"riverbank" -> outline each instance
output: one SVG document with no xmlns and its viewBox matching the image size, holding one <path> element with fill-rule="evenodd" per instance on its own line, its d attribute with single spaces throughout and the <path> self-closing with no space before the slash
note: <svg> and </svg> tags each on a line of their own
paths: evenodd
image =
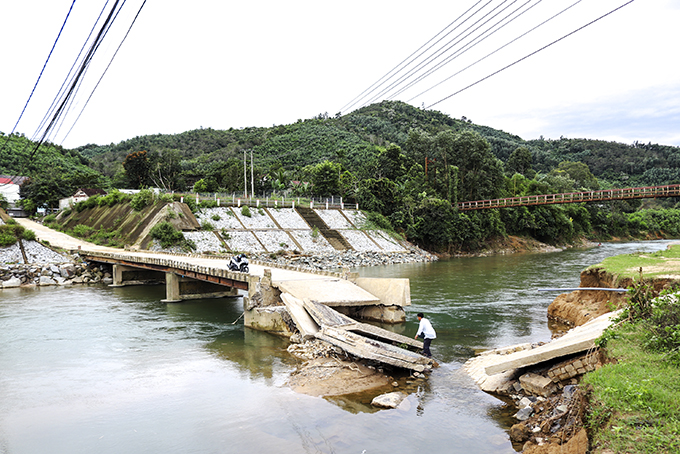
<svg viewBox="0 0 680 454">
<path fill-rule="evenodd" d="M 559 364 L 549 363 L 523 370 L 516 375 L 523 374 L 505 394 L 512 398 L 519 411 L 514 416 L 521 421 L 511 427 L 509 433 L 512 440 L 522 452 L 530 454 L 605 452 L 665 452 L 676 452 L 673 447 L 678 434 L 672 415 L 670 420 L 659 419 L 661 414 L 677 415 L 678 411 L 663 405 L 663 396 L 657 404 L 653 396 L 665 389 L 677 387 L 677 374 L 667 372 L 668 360 L 663 354 L 656 355 L 658 361 L 649 361 L 655 354 L 645 350 L 644 332 L 650 329 L 636 330 L 629 326 L 624 330 L 618 329 L 621 334 L 609 336 L 611 345 L 601 344 L 604 348 L 597 348 Z M 651 305 L 651 299 L 665 290 L 676 289 L 680 282 L 680 246 L 670 247 L 666 250 L 654 253 L 612 257 L 583 271 L 581 277 L 581 287 L 625 288 L 644 281 L 645 292 L 640 297 L 647 300 L 636 304 Z M 627 306 L 629 295 L 594 291 L 577 291 L 559 295 L 549 307 L 549 318 L 577 327 L 614 309 Z M 636 370 L 643 371 L 641 381 L 650 381 L 649 394 L 639 397 L 647 403 L 632 411 L 626 401 L 630 382 L 628 378 L 637 374 Z M 647 438 L 644 445 L 635 446 L 635 436 L 617 435 L 619 429 L 626 426 L 640 433 L 639 438 Z M 542 385 L 532 390 L 524 378 L 532 374 L 534 382 Z M 654 423 L 641 425 L 635 421 L 647 420 L 651 417 L 655 419 Z M 622 395 L 621 400 L 613 404 L 610 396 Z M 564 372 L 561 376 L 553 372 L 558 367 Z M 678 316 L 662 316 L 665 322 Z M 659 388 L 656 382 L 665 383 L 658 391 L 650 391 Z M 655 405 L 664 410 L 649 410 Z"/>
</svg>

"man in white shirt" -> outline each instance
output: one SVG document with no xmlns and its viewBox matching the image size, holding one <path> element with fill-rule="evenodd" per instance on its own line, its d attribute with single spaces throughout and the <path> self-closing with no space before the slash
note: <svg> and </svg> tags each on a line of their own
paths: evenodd
<svg viewBox="0 0 680 454">
<path fill-rule="evenodd" d="M 418 313 L 417 317 L 419 321 L 419 328 L 417 333 L 414 338 L 416 339 L 422 335 L 424 339 L 423 355 L 429 358 L 432 356 L 430 350 L 430 346 L 432 339 L 436 339 L 436 333 L 431 324 L 429 320 L 425 318 L 423 313 Z"/>
</svg>

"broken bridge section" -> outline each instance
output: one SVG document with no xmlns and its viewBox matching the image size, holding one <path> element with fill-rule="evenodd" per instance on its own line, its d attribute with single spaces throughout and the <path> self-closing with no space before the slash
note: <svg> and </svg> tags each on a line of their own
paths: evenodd
<svg viewBox="0 0 680 454">
<path fill-rule="evenodd" d="M 244 326 L 288 337 L 299 332 L 304 339 L 315 338 L 329 343 L 354 356 L 420 372 L 432 367 L 434 361 L 415 352 L 422 350 L 422 342 L 355 320 L 349 316 L 388 323 L 402 323 L 405 319 L 404 307 L 410 305 L 410 288 L 408 279 L 359 278 L 357 273 L 316 271 L 287 266 L 273 267 L 263 263 L 251 262 L 250 273 L 229 272 L 227 259 L 193 254 L 177 255 L 127 251 L 118 253 L 107 252 L 79 251 L 86 260 L 113 264 L 114 286 L 166 283 L 166 302 L 177 302 L 187 299 L 238 296 L 238 289 L 248 291 L 244 296 Z"/>
<path fill-rule="evenodd" d="M 379 362 L 385 364 L 420 372 L 433 367 L 434 361 L 411 350 L 422 350 L 423 346 L 422 342 L 381 328 L 354 320 L 319 302 L 307 299 L 301 300 L 289 294 L 283 293 L 282 299 L 296 326 L 304 339 L 311 339 L 315 338 L 329 343 L 354 356 Z"/>
<path fill-rule="evenodd" d="M 535 347 L 530 344 L 525 344 L 488 351 L 481 354 L 467 361 L 464 366 L 464 370 L 468 373 L 483 391 L 494 393 L 502 392 L 523 368 L 566 358 L 578 353 L 582 353 L 595 348 L 595 341 L 620 313 L 618 311 L 605 314 L 571 330 L 563 336 L 545 344 Z M 545 386 L 551 385 L 551 380 L 547 379 Z M 554 380 L 559 381 L 560 377 L 556 373 Z"/>
</svg>

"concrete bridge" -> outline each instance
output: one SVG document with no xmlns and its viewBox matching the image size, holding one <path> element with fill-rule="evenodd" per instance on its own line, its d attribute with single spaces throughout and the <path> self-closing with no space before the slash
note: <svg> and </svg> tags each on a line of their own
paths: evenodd
<svg viewBox="0 0 680 454">
<path fill-rule="evenodd" d="M 422 342 L 356 321 L 360 319 L 379 321 L 386 323 L 402 323 L 405 319 L 405 307 L 410 305 L 410 288 L 408 279 L 361 278 L 347 269 L 342 272 L 316 271 L 293 266 L 280 266 L 254 261 L 250 263 L 248 274 L 228 270 L 229 258 L 196 254 L 175 254 L 147 251 L 130 251 L 98 246 L 81 241 L 26 219 L 17 219 L 19 223 L 36 232 L 37 238 L 79 254 L 86 261 L 112 265 L 113 286 L 156 284 L 164 284 L 166 291 L 164 302 L 179 302 L 192 299 L 232 296 L 243 296 L 245 326 L 289 337 L 298 334 L 304 338 L 315 337 L 331 343 L 357 356 L 372 359 L 400 367 L 421 371 L 432 366 L 433 361 L 412 350 L 422 349 Z"/>
</svg>

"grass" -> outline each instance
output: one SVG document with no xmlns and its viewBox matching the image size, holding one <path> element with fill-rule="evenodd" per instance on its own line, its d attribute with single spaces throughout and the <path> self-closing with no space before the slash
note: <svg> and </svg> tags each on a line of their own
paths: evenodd
<svg viewBox="0 0 680 454">
<path fill-rule="evenodd" d="M 645 278 L 652 278 L 671 274 L 680 274 L 680 245 L 673 245 L 668 249 L 651 253 L 637 253 L 620 255 L 607 258 L 599 264 L 589 267 L 589 269 L 598 268 L 603 268 L 612 275 L 616 275 L 619 279 L 628 278 L 634 278 L 638 276 L 640 267 L 642 266 Z"/>
<path fill-rule="evenodd" d="M 680 453 L 680 370 L 676 356 L 678 343 L 659 348 L 653 341 L 658 335 L 653 332 L 659 320 L 653 316 L 649 318 L 636 320 L 606 331 L 604 338 L 607 355 L 616 360 L 584 376 L 583 384 L 592 386 L 588 424 L 591 431 L 592 452 L 599 453 L 608 450 L 618 453 Z M 680 309 L 676 303 L 662 304 L 655 302 L 654 306 L 666 313 L 666 318 L 675 318 Z"/>
</svg>

